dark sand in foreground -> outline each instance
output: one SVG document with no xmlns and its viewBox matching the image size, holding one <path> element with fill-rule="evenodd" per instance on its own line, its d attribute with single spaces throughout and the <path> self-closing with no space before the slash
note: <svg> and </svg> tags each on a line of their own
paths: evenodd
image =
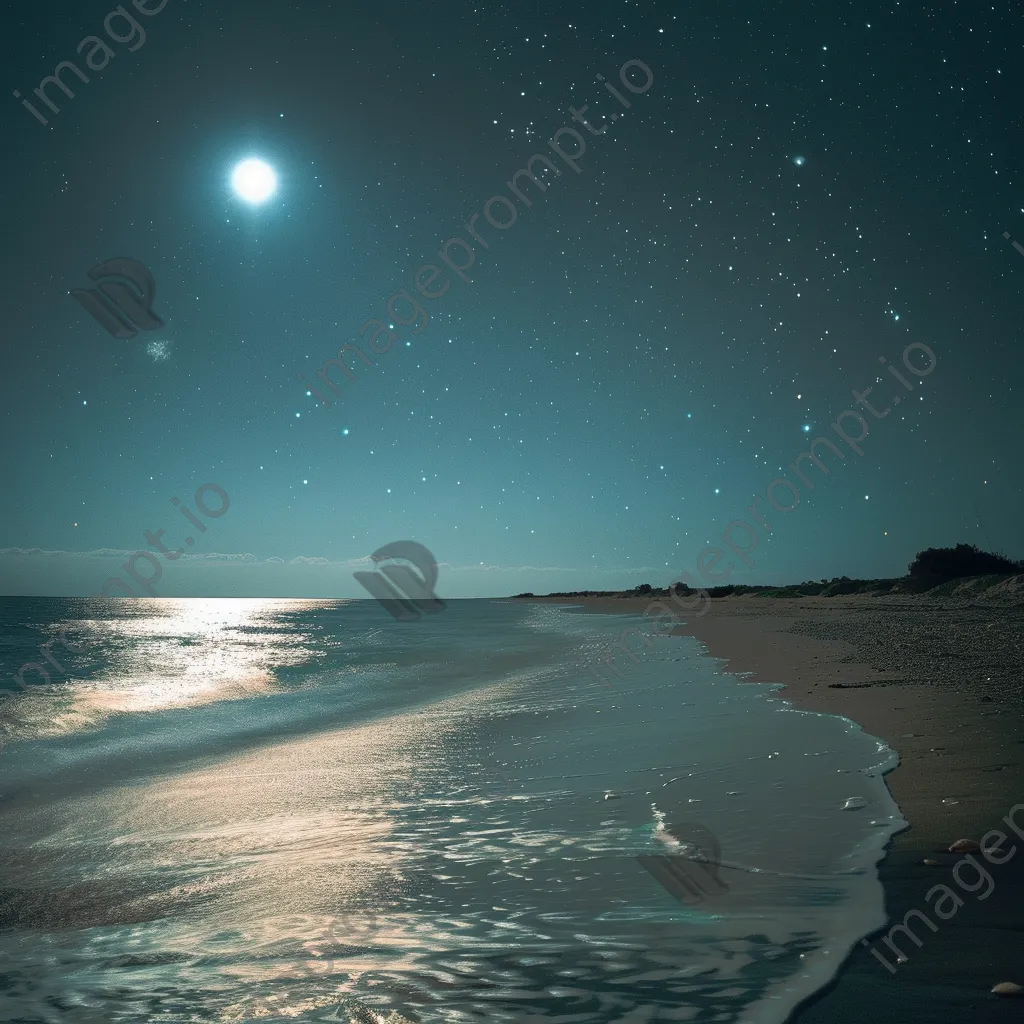
<svg viewBox="0 0 1024 1024">
<path fill-rule="evenodd" d="M 1024 648 L 1024 607 L 1017 604 L 898 595 L 795 599 L 732 597 L 716 599 L 704 618 L 694 618 L 676 630 L 696 637 L 733 672 L 750 672 L 754 680 L 787 684 L 779 695 L 800 708 L 846 716 L 898 752 L 901 764 L 885 778 L 910 828 L 894 838 L 880 869 L 890 920 L 885 932 L 911 909 L 921 910 L 939 927 L 935 933 L 919 919 L 910 922 L 922 945 L 898 933 L 893 938 L 909 958 L 892 974 L 861 945 L 856 948 L 832 987 L 798 1010 L 792 1020 L 801 1024 L 849 1024 L 870 1020 L 897 1024 L 1024 1021 L 1024 998 L 1002 998 L 989 994 L 995 982 L 1012 981 L 1024 986 L 1024 842 L 1002 820 L 1016 803 L 1024 804 Z M 976 872 L 964 865 L 962 887 L 952 875 L 962 856 L 945 852 L 961 837 L 977 840 L 994 828 L 1006 833 L 1017 851 L 1001 866 L 976 855 L 995 885 L 987 901 L 967 890 L 978 884 Z M 924 895 L 937 884 L 947 885 L 964 902 L 948 920 L 939 919 Z M 644 611 L 649 599 L 561 600 L 594 611 Z M 883 944 L 880 950 L 891 963 L 896 956 Z M 939 862 L 938 866 L 923 865 L 925 857 Z M 1024 809 L 1015 818 L 1024 824 Z"/>
</svg>

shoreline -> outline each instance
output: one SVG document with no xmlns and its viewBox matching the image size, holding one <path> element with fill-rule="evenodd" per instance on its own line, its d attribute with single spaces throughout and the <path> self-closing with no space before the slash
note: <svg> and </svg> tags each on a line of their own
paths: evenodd
<svg viewBox="0 0 1024 1024">
<path fill-rule="evenodd" d="M 894 594 L 785 599 L 750 596 L 714 598 L 706 617 L 691 617 L 667 632 L 692 636 L 730 673 L 744 673 L 750 682 L 784 684 L 778 695 L 798 709 L 844 716 L 897 752 L 899 764 L 885 775 L 885 783 L 910 827 L 893 837 L 878 868 L 889 917 L 885 930 L 854 949 L 831 984 L 800 1006 L 790 1018 L 792 1024 L 857 1024 L 878 1018 L 913 1024 L 1020 1020 L 1021 1000 L 996 997 L 989 990 L 1000 981 L 1024 984 L 1024 857 L 1024 842 L 1001 820 L 1024 799 L 1024 742 L 1019 729 L 1024 700 L 1024 609 L 1015 605 Z M 951 874 L 964 855 L 947 851 L 959 839 L 978 840 L 995 828 L 1009 835 L 1003 849 L 1011 854 L 998 866 L 977 855 L 993 882 L 985 902 L 959 887 Z M 934 932 L 918 918 L 909 919 L 922 945 L 901 934 L 896 936 L 908 959 L 889 971 L 869 950 L 915 909 L 935 921 Z M 589 613 L 642 614 L 650 602 L 643 598 L 533 598 L 578 607 Z M 942 900 L 925 896 L 936 885 L 948 886 L 964 902 L 943 920 L 932 911 Z"/>
</svg>

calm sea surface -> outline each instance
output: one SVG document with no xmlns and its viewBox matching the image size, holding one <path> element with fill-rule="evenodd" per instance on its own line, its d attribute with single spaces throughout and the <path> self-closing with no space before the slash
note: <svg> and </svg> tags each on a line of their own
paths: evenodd
<svg viewBox="0 0 1024 1024">
<path fill-rule="evenodd" d="M 591 669 L 636 619 L 513 602 L 463 601 L 414 623 L 397 623 L 372 601 L 0 599 L 0 686 L 16 692 L 0 712 L 0 1020 L 22 1022 L 416 1021 L 421 1022 L 777 1022 L 831 978 L 853 945 L 885 919 L 875 866 L 889 837 L 904 824 L 881 778 L 896 756 L 846 719 L 794 711 L 771 687 L 741 683 L 687 637 L 629 638 L 640 665 L 618 654 L 622 676 L 603 686 Z M 695 899 L 676 899 L 636 858 L 686 854 L 693 834 L 716 838 L 721 885 Z M 48 667 L 51 682 L 29 670 L 24 694 L 10 677 L 28 660 Z M 62 628 L 79 649 L 49 648 L 61 671 L 38 652 Z"/>
</svg>

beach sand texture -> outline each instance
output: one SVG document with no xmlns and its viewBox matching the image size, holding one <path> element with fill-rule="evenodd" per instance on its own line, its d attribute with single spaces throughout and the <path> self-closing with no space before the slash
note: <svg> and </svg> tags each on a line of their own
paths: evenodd
<svg viewBox="0 0 1024 1024">
<path fill-rule="evenodd" d="M 891 927 L 916 908 L 938 925 L 935 932 L 918 919 L 910 922 L 922 945 L 898 934 L 895 939 L 908 958 L 891 973 L 863 946 L 857 947 L 832 986 L 799 1009 L 793 1024 L 859 1024 L 869 1019 L 905 1024 L 1020 1021 L 1024 1016 L 1024 1000 L 991 995 L 993 985 L 1007 980 L 1024 985 L 1024 842 L 1002 820 L 1016 804 L 1024 804 L 1024 600 L 1021 576 L 979 595 L 968 584 L 945 588 L 944 596 L 903 594 L 793 599 L 732 596 L 715 599 L 707 615 L 687 622 L 676 630 L 696 637 L 734 673 L 750 673 L 750 680 L 786 684 L 779 695 L 801 709 L 846 716 L 899 752 L 900 765 L 887 776 L 887 784 L 911 827 L 895 837 L 880 869 Z M 958 886 L 951 874 L 962 855 L 948 853 L 949 845 L 962 838 L 979 840 L 993 828 L 1005 832 L 1015 850 L 1002 866 L 982 861 L 994 884 L 985 901 Z M 949 886 L 964 902 L 948 920 L 937 919 L 925 894 L 939 884 Z M 649 599 L 582 600 L 590 611 L 644 611 Z M 891 963 L 897 958 L 884 944 L 879 947 Z M 978 876 L 960 869 L 968 886 Z M 1015 819 L 1024 830 L 1024 808 Z"/>
</svg>

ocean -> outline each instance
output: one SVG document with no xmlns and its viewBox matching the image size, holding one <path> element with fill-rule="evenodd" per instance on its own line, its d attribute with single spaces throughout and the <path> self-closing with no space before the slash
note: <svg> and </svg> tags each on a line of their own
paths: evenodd
<svg viewBox="0 0 1024 1024">
<path fill-rule="evenodd" d="M 0 598 L 0 685 L 13 692 L 0 713 L 0 1020 L 31 1024 L 288 1021 L 417 1022 L 724 1022 L 776 1024 L 829 982 L 854 945 L 886 920 L 876 866 L 891 835 L 906 826 L 883 781 L 895 753 L 847 719 L 795 710 L 772 687 L 731 676 L 689 636 L 655 637 L 606 684 L 592 670 L 639 616 L 583 614 L 568 606 L 511 601 L 450 601 L 444 612 L 398 623 L 373 601 L 34 599 Z M 51 682 L 29 669 L 24 693 L 11 677 L 28 661 L 48 667 Z M 38 648 L 61 631 L 76 650 L 54 643 L 49 664 Z M 685 880 L 678 887 L 659 879 L 660 864 Z"/>
</svg>

